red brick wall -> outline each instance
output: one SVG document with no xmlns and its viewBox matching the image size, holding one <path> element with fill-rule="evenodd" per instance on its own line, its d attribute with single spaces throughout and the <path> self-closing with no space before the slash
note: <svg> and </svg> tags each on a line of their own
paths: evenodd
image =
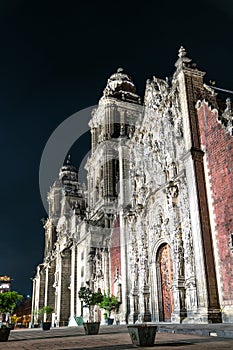
<svg viewBox="0 0 233 350">
<path fill-rule="evenodd" d="M 198 118 L 199 122 L 201 143 L 204 148 L 206 155 L 208 174 L 211 191 L 211 200 L 214 211 L 214 216 L 216 236 L 219 258 L 219 262 L 221 281 L 221 287 L 223 294 L 223 300 L 233 300 L 233 253 L 230 248 L 231 244 L 231 232 L 233 235 L 233 138 L 226 130 L 222 124 L 218 120 L 218 114 L 216 110 L 212 110 L 208 107 L 207 103 L 203 103 L 198 112 Z"/>
<path fill-rule="evenodd" d="M 120 226 L 119 217 L 117 217 L 113 223 L 113 227 L 112 232 L 110 246 L 110 279 L 111 291 L 114 292 L 114 281 L 117 269 L 118 269 L 119 274 L 121 274 L 121 264 L 120 245 Z"/>
</svg>

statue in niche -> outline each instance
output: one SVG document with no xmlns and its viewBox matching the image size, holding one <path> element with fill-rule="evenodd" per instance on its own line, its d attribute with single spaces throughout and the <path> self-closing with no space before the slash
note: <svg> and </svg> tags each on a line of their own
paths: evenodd
<svg viewBox="0 0 233 350">
<path fill-rule="evenodd" d="M 167 218 L 164 220 L 163 221 L 161 225 L 161 231 L 164 236 L 167 236 L 168 232 L 168 226 L 169 218 Z"/>
<path fill-rule="evenodd" d="M 155 235 L 157 239 L 161 237 L 162 230 L 161 229 L 163 221 L 163 216 L 161 212 L 159 212 L 157 222 L 156 222 L 154 227 L 155 231 Z M 153 242 L 153 238 L 152 236 L 152 240 Z"/>
<path fill-rule="evenodd" d="M 168 169 L 169 175 L 169 180 L 170 180 L 174 179 L 177 175 L 177 170 L 175 162 L 171 162 L 168 168 L 169 170 Z"/>
<path fill-rule="evenodd" d="M 144 182 L 144 180 L 143 182 L 144 178 L 140 173 L 140 171 L 137 175 L 136 173 L 135 179 L 136 187 L 136 191 L 139 191 L 141 188 Z"/>
<path fill-rule="evenodd" d="M 153 140 L 153 134 L 152 133 L 148 133 L 148 145 L 150 149 L 152 148 Z"/>
<path fill-rule="evenodd" d="M 134 127 L 131 125 L 128 129 L 128 137 L 131 138 L 133 137 L 134 131 Z"/>
<path fill-rule="evenodd" d="M 180 113 L 174 118 L 174 126 L 176 133 L 176 137 L 179 139 L 183 138 L 183 124 L 182 119 Z"/>
<path fill-rule="evenodd" d="M 120 303 L 122 303 L 122 287 L 121 283 L 118 283 L 117 287 L 117 291 L 116 295 L 119 302 Z"/>
<path fill-rule="evenodd" d="M 168 205 L 171 207 L 176 205 L 177 204 L 177 200 L 179 193 L 178 186 L 171 181 L 171 182 L 168 188 L 167 189 L 167 195 Z"/>
<path fill-rule="evenodd" d="M 191 309 L 196 308 L 197 304 L 197 300 L 196 287 L 193 283 L 192 286 L 192 287 L 190 291 L 190 307 L 193 308 Z"/>
<path fill-rule="evenodd" d="M 168 150 L 165 155 L 165 161 L 167 168 L 172 161 L 172 157 L 170 153 L 169 152 Z"/>
<path fill-rule="evenodd" d="M 125 124 L 123 123 L 121 123 L 120 128 L 120 136 L 125 136 Z"/>
</svg>

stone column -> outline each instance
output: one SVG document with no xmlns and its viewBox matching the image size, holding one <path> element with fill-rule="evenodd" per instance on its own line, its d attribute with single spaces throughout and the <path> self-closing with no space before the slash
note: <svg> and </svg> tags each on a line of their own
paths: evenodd
<svg viewBox="0 0 233 350">
<path fill-rule="evenodd" d="M 120 198 L 120 204 L 122 207 L 126 207 L 130 202 L 129 193 L 130 187 L 129 166 L 129 149 L 123 144 L 125 144 L 125 140 L 123 137 L 120 142 L 119 153 L 119 171 L 120 179 L 119 177 L 120 187 L 120 195 L 119 200 Z"/>
<path fill-rule="evenodd" d="M 171 320 L 175 323 L 181 323 L 187 316 L 185 304 L 185 289 L 184 266 L 184 256 L 182 236 L 181 225 L 179 211 L 177 204 L 178 196 L 179 192 L 177 184 L 173 184 L 172 180 L 167 188 L 167 192 L 168 204 L 170 215 L 170 224 L 172 229 L 171 236 L 171 252 L 173 263 L 173 278 L 172 289 L 173 295 L 174 307 Z"/>
<path fill-rule="evenodd" d="M 70 315 L 70 291 L 69 287 L 70 287 L 71 266 L 71 252 L 70 248 L 66 248 L 66 249 L 62 251 L 61 256 L 62 260 L 61 269 L 61 294 L 60 315 L 60 326 L 64 326 L 68 325 L 68 323 Z"/>
<path fill-rule="evenodd" d="M 47 305 L 48 305 L 55 309 L 55 292 L 54 285 L 55 275 L 55 271 L 56 263 L 55 265 L 56 260 L 54 259 L 49 263 L 47 271 L 48 276 L 47 277 Z"/>
<path fill-rule="evenodd" d="M 146 322 L 151 322 L 150 301 L 150 292 L 148 283 L 149 278 L 148 261 L 148 251 L 147 240 L 145 232 L 145 226 L 143 222 L 142 218 L 138 217 L 137 234 L 138 250 L 138 254 L 139 262 L 138 260 L 139 282 L 138 280 L 139 288 L 139 313 L 138 317 L 139 321 Z"/>
<path fill-rule="evenodd" d="M 35 310 L 37 309 L 36 304 L 36 277 L 33 280 L 32 298 L 32 302 L 31 315 L 32 315 L 31 318 L 31 324 L 32 324 L 36 323 L 34 322 L 35 318 Z"/>
<path fill-rule="evenodd" d="M 75 294 L 77 293 L 76 286 L 76 247 L 73 245 L 71 249 L 71 267 L 70 286 L 68 287 L 70 290 L 70 313 L 69 326 L 75 326 L 76 324 L 76 322 L 74 318 L 75 314 L 76 305 L 75 301 Z"/>
<path fill-rule="evenodd" d="M 91 128 L 90 132 L 91 130 L 91 147 L 92 153 L 93 155 L 95 142 L 94 137 L 94 128 Z"/>
<path fill-rule="evenodd" d="M 42 279 L 41 276 L 42 264 L 37 266 L 37 271 L 36 276 L 33 281 L 33 293 L 34 299 L 32 305 L 32 314 L 34 319 L 33 323 L 38 323 L 38 318 L 37 311 L 39 310 L 40 306 L 40 296 L 43 295 L 43 288 L 45 288 L 41 286 Z M 35 311 L 35 315 L 34 313 Z"/>
<path fill-rule="evenodd" d="M 114 176 L 114 164 L 115 164 L 114 160 L 114 156 L 112 151 L 108 149 L 104 149 L 105 157 L 103 169 L 104 187 L 103 191 L 104 193 L 104 197 L 106 197 L 110 199 L 111 200 L 115 195 L 115 188 L 114 183 L 115 185 Z"/>
<path fill-rule="evenodd" d="M 106 139 L 109 139 L 112 132 L 111 124 L 112 122 L 111 117 L 113 112 L 110 104 L 107 104 L 105 107 L 105 113 L 104 124 L 105 122 L 104 127 L 104 135 Z"/>
<path fill-rule="evenodd" d="M 107 291 L 108 291 L 109 285 L 110 284 L 109 277 L 110 273 L 109 268 L 109 253 L 108 248 L 103 248 L 102 253 L 102 259 L 103 273 L 104 279 L 103 277 L 104 286 L 104 290 Z"/>
<path fill-rule="evenodd" d="M 70 289 L 70 317 L 73 317 L 75 313 L 74 297 L 75 293 L 75 260 L 76 255 L 75 257 L 76 250 L 75 252 L 75 247 L 74 245 L 71 249 L 71 272 Z"/>
<path fill-rule="evenodd" d="M 45 288 L 44 301 L 44 305 L 46 306 L 48 305 L 47 302 L 48 286 L 48 264 L 45 269 Z M 44 314 L 43 317 L 43 322 L 47 321 L 46 320 L 46 314 Z"/>
<path fill-rule="evenodd" d="M 77 255 L 78 257 L 78 248 L 79 247 L 75 246 L 75 253 L 74 270 L 74 313 L 79 316 L 77 310 L 78 298 L 78 291 L 79 291 L 77 282 L 78 274 L 78 269 L 79 267 L 77 261 L 78 263 Z"/>
<path fill-rule="evenodd" d="M 89 247 L 88 249 L 89 244 L 87 244 L 86 249 L 81 242 L 76 248 L 75 270 L 75 291 L 76 289 L 75 296 L 75 311 L 77 316 L 83 316 L 82 302 L 80 300 L 78 296 L 78 293 L 82 285 L 81 274 L 81 269 L 83 262 L 84 258 L 86 263 L 85 265 L 86 269 L 85 270 L 85 281 L 89 281 L 90 279 L 90 270 L 88 269 L 90 265 L 89 264 L 89 257 L 86 252 L 89 252 Z M 83 254 L 83 261 L 82 258 L 82 252 Z"/>
<path fill-rule="evenodd" d="M 180 187 L 180 205 L 182 232 L 183 238 L 184 252 L 185 274 L 186 303 L 187 317 L 186 321 L 190 323 L 195 322 L 195 314 L 196 316 L 198 306 L 196 281 L 197 279 L 195 275 L 195 267 L 194 256 L 193 241 L 190 218 L 188 198 L 186 181 L 183 179 L 182 183 Z"/>
<path fill-rule="evenodd" d="M 62 258 L 61 260 L 61 256 L 58 252 L 56 262 L 56 268 L 54 285 L 55 289 L 55 320 L 56 326 L 59 326 L 60 317 L 61 303 L 61 264 Z"/>
<path fill-rule="evenodd" d="M 151 298 L 150 302 L 151 306 L 151 321 L 154 322 L 159 322 L 160 318 L 159 311 L 159 305 L 161 305 L 161 302 L 159 302 L 159 294 L 158 287 L 159 283 L 158 282 L 158 278 L 160 278 L 160 266 L 157 266 L 156 258 L 154 258 L 154 259 L 150 265 L 149 267 L 150 275 L 150 292 Z"/>
<path fill-rule="evenodd" d="M 121 264 L 122 285 L 122 297 L 121 312 L 121 316 L 120 323 L 123 324 L 127 323 L 128 313 L 128 293 L 127 272 L 127 258 L 128 252 L 127 254 L 128 236 L 127 228 L 125 224 L 125 223 L 123 210 L 121 209 L 119 213 L 120 225 L 120 244 Z"/>
<path fill-rule="evenodd" d="M 138 294 L 138 288 L 136 286 L 131 289 L 131 290 L 129 298 L 130 300 L 130 311 L 128 321 L 130 323 L 135 323 L 138 319 L 139 312 L 138 307 L 139 301 Z"/>
<path fill-rule="evenodd" d="M 125 138 L 121 138 L 120 144 L 118 149 L 119 155 L 119 176 L 120 192 L 118 197 L 119 201 L 118 200 L 120 215 L 120 237 L 121 259 L 121 264 L 122 286 L 122 303 L 121 307 L 123 318 L 126 320 L 120 322 L 127 322 L 128 314 L 130 312 L 129 307 L 129 303 L 128 296 L 130 291 L 129 291 L 127 278 L 128 274 L 128 264 L 127 266 L 128 258 L 128 246 L 129 242 L 128 231 L 127 223 L 124 218 L 124 209 L 129 202 L 127 190 L 125 189 L 129 187 L 129 167 L 128 169 L 129 161 L 129 157 L 128 150 L 125 146 Z"/>
<path fill-rule="evenodd" d="M 129 296 L 130 301 L 129 320 L 128 318 L 129 323 L 134 323 L 138 320 L 139 310 L 139 301 L 138 297 L 139 293 L 138 288 L 138 251 L 137 247 L 136 230 L 132 228 L 133 224 L 135 225 L 135 216 L 133 215 L 128 216 L 128 217 L 130 224 L 130 233 L 129 235 L 130 237 L 128 253 L 128 260 L 129 272 L 128 276 L 129 280 L 129 284 L 131 288 Z"/>
<path fill-rule="evenodd" d="M 88 249 L 87 261 L 86 274 L 86 281 L 88 281 L 90 289 L 94 287 L 93 277 L 94 272 L 94 262 L 95 252 L 96 252 L 95 248 L 92 247 Z"/>
<path fill-rule="evenodd" d="M 44 268 L 43 267 L 40 271 L 40 276 L 39 293 L 39 309 L 43 307 L 45 304 L 45 282 L 46 272 Z"/>
</svg>

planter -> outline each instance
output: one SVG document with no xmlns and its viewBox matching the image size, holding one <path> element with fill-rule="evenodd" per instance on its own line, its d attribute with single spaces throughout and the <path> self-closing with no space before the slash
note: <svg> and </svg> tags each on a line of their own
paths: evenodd
<svg viewBox="0 0 233 350">
<path fill-rule="evenodd" d="M 129 325 L 127 326 L 129 334 L 130 334 L 131 340 L 134 345 L 143 347 L 144 346 L 153 346 L 155 341 L 156 332 L 158 327 L 154 325 L 140 324 L 135 324 L 133 325 Z"/>
<path fill-rule="evenodd" d="M 84 328 L 86 335 L 89 335 L 98 334 L 100 325 L 100 322 L 85 322 L 87 323 L 83 323 Z"/>
<path fill-rule="evenodd" d="M 74 316 L 74 318 L 77 324 L 79 325 L 83 325 L 83 318 L 80 316 Z"/>
<path fill-rule="evenodd" d="M 7 327 L 5 328 L 0 328 L 0 342 L 4 342 L 8 340 L 10 333 L 10 331 L 11 329 Z"/>
<path fill-rule="evenodd" d="M 42 329 L 46 331 L 46 330 L 50 330 L 51 326 L 51 322 L 43 322 L 42 325 Z"/>
<path fill-rule="evenodd" d="M 16 323 L 8 323 L 8 327 L 12 330 L 14 330 L 15 324 Z"/>
<path fill-rule="evenodd" d="M 112 318 L 107 318 L 107 323 L 108 325 L 112 325 L 114 321 L 114 319 Z"/>
</svg>

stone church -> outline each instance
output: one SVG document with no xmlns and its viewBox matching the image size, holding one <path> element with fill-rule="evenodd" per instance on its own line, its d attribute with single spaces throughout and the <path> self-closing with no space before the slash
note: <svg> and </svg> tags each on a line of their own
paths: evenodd
<svg viewBox="0 0 233 350">
<path fill-rule="evenodd" d="M 164 79 L 154 77 L 146 82 L 144 98 L 140 97 L 130 76 L 120 69 L 109 78 L 97 107 L 92 113 L 89 124 L 92 138 L 91 153 L 85 166 L 87 173 L 87 187 L 79 183 L 77 170 L 69 156 L 60 170 L 58 178 L 48 192 L 49 216 L 44 222 L 45 238 L 44 260 L 38 267 L 33 282 L 32 308 L 34 312 L 45 304 L 54 307 L 53 322 L 57 326 L 72 324 L 72 320 L 83 312 L 78 295 L 81 286 L 87 286 L 94 290 L 109 291 L 119 299 L 120 307 L 113 315 L 116 323 L 150 322 L 200 323 L 233 322 L 233 139 L 232 135 L 233 111 L 229 96 L 220 97 L 219 89 L 204 83 L 205 73 L 199 70 L 181 46 L 175 66 L 173 77 Z M 95 318 L 102 321 L 101 310 L 95 309 Z"/>
</svg>

